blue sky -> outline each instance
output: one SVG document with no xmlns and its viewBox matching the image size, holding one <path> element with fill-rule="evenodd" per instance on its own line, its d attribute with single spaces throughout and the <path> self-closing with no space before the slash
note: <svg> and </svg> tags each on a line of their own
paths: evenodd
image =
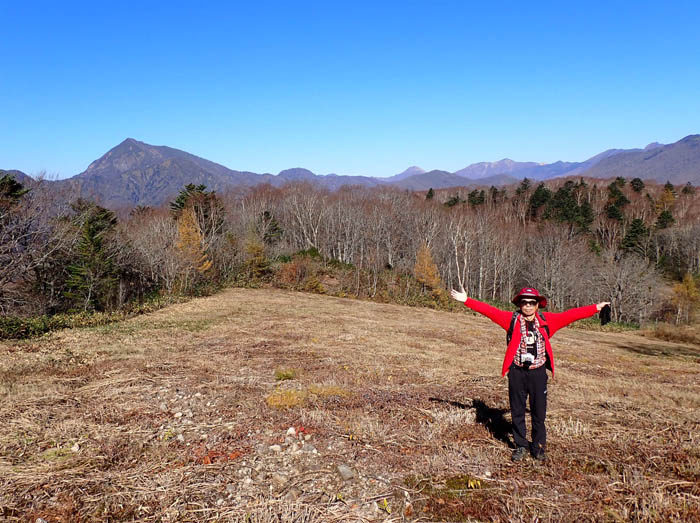
<svg viewBox="0 0 700 523">
<path fill-rule="evenodd" d="M 639 147 L 653 141 L 672 142 L 700 131 L 700 11 L 698 2 L 592 2 L 570 3 L 478 2 L 200 2 L 42 2 L 25 3 L 0 0 L 0 71 L 0 168 L 65 177 L 80 173 L 92 161 L 129 136 L 152 144 L 179 148 L 238 170 L 276 173 L 285 168 L 303 166 L 319 174 L 393 175 L 411 165 L 453 171 L 475 162 L 510 158 L 520 161 L 581 161 L 605 149 Z"/>
</svg>

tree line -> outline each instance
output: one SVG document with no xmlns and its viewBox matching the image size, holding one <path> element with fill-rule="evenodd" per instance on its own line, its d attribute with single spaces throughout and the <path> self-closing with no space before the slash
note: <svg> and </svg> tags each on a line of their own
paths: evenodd
<svg viewBox="0 0 700 523">
<path fill-rule="evenodd" d="M 389 188 L 344 187 L 334 193 L 302 182 L 278 188 L 263 186 L 217 194 L 200 185 L 188 185 L 165 207 L 109 210 L 92 201 L 55 193 L 42 181 L 26 188 L 6 174 L 0 180 L 0 311 L 5 316 L 53 315 L 58 313 L 119 310 L 161 295 L 195 295 L 209 293 L 224 285 L 253 285 L 263 283 L 347 296 L 449 307 L 444 290 L 461 284 L 471 297 L 507 303 L 516 289 L 529 284 L 547 295 L 554 310 L 610 299 L 615 321 L 639 323 L 654 317 L 689 322 L 697 303 L 697 279 L 700 272 L 700 203 L 694 187 L 652 184 L 620 178 L 607 182 L 579 179 L 535 184 L 526 178 L 517 187 L 480 189 L 458 188 L 412 192 Z"/>
</svg>

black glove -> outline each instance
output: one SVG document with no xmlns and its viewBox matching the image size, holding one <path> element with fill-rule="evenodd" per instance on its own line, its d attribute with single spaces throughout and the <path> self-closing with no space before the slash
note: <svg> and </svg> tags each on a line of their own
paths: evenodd
<svg viewBox="0 0 700 523">
<path fill-rule="evenodd" d="M 611 321 L 611 309 L 610 305 L 606 305 L 600 310 L 599 315 L 601 326 L 605 325 Z"/>
</svg>

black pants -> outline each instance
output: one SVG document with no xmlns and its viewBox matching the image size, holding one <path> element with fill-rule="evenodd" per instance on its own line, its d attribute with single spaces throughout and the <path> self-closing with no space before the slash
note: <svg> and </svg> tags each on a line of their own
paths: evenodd
<svg viewBox="0 0 700 523">
<path fill-rule="evenodd" d="M 514 441 L 516 446 L 528 448 L 534 457 L 541 450 L 545 450 L 546 442 L 546 432 L 545 425 L 547 394 L 547 382 L 548 378 L 545 365 L 533 370 L 528 370 L 512 364 L 509 370 L 509 397 L 512 420 Z M 532 428 L 532 443 L 528 442 L 526 435 L 526 426 L 525 422 L 526 402 L 528 395 L 531 414 Z"/>
</svg>

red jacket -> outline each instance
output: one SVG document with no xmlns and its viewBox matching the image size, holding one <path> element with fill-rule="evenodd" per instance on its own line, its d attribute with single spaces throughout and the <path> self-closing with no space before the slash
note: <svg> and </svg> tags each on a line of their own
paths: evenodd
<svg viewBox="0 0 700 523">
<path fill-rule="evenodd" d="M 554 335 L 557 331 L 575 321 L 595 315 L 597 311 L 597 305 L 592 305 L 571 309 L 560 313 L 540 312 L 545 318 L 545 322 L 540 322 L 540 331 L 545 341 L 546 353 L 554 376 L 554 361 L 549 338 Z M 468 297 L 464 305 L 487 317 L 507 331 L 512 319 L 512 312 L 502 310 Z M 505 376 L 514 358 L 521 340 L 521 333 L 519 328 L 514 328 L 511 340 L 507 348 L 502 368 L 502 376 Z M 545 323 L 549 327 L 549 337 L 544 327 Z"/>
</svg>

